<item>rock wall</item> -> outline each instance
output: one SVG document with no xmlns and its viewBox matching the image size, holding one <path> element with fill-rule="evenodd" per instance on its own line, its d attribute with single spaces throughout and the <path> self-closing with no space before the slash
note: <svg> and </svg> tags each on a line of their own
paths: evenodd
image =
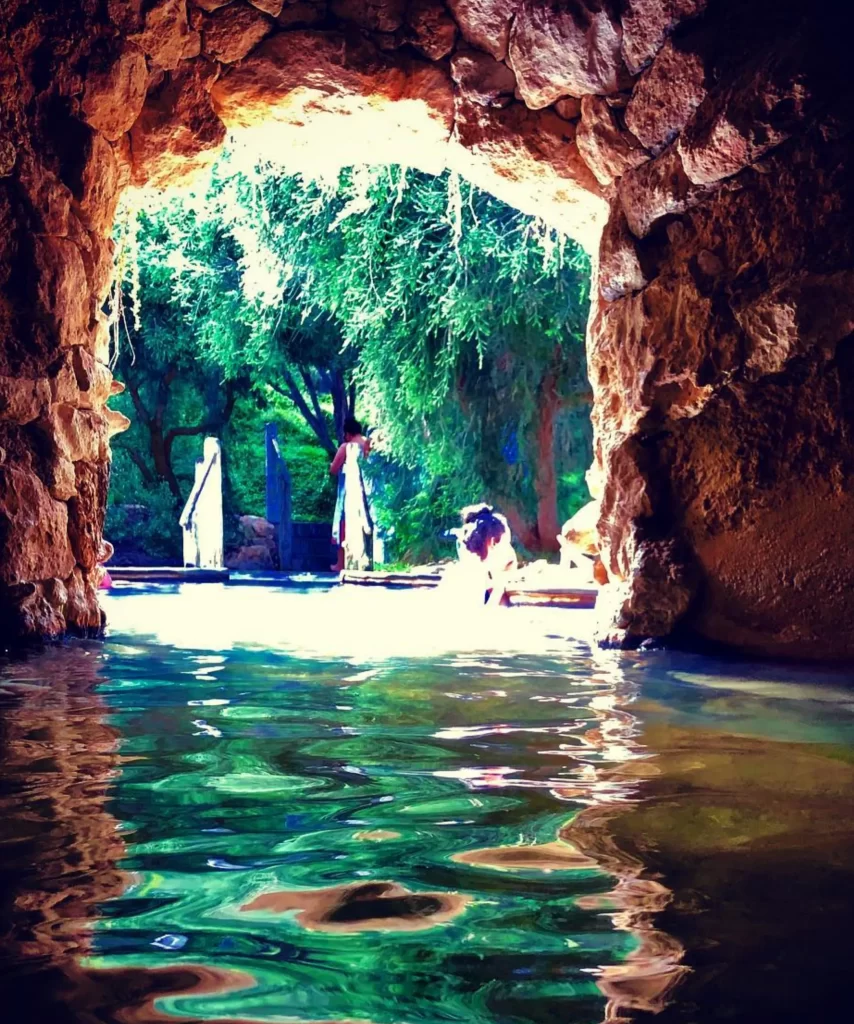
<svg viewBox="0 0 854 1024">
<path fill-rule="evenodd" d="M 111 433 L 125 425 L 105 404 L 112 391 L 103 305 L 111 277 L 110 227 L 119 190 L 127 184 L 176 182 L 213 157 L 229 129 L 262 130 L 270 146 L 305 167 L 384 159 L 437 171 L 449 166 L 504 199 L 561 227 L 600 255 L 589 341 L 604 554 L 610 570 L 607 640 L 626 645 L 682 627 L 747 650 L 826 657 L 854 653 L 854 629 L 843 614 L 854 565 L 844 541 L 852 523 L 850 402 L 852 310 L 851 88 L 846 63 L 852 16 L 825 0 L 511 0 L 57 0 L 41 5 L 6 0 L 0 15 L 0 630 L 2 639 L 98 628 L 97 585 Z"/>
</svg>

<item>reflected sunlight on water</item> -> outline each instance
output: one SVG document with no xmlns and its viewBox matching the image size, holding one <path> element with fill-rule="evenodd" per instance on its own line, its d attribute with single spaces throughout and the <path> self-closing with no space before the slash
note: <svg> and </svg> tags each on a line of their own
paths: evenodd
<svg viewBox="0 0 854 1024">
<path fill-rule="evenodd" d="M 4 998 L 25 1003 L 34 1019 L 65 1021 L 272 1021 L 401 1024 L 621 1021 L 656 1012 L 660 1021 L 803 1019 L 804 1009 L 829 1011 L 844 997 L 836 972 L 850 952 L 843 932 L 853 879 L 854 707 L 846 677 L 667 653 L 632 655 L 598 651 L 565 633 L 589 631 L 588 613 L 510 610 L 470 616 L 437 604 L 433 593 L 293 590 L 210 587 L 126 587 L 108 597 L 111 635 L 106 644 L 78 643 L 0 665 L 2 808 L 0 866 L 7 891 L 0 968 Z M 784 885 L 786 913 L 767 898 Z"/>
</svg>

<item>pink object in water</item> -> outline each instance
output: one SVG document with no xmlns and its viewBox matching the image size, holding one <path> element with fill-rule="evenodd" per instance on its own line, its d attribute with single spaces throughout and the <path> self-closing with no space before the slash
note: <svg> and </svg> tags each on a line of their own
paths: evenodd
<svg viewBox="0 0 854 1024">
<path fill-rule="evenodd" d="M 112 580 L 109 573 L 105 569 L 103 577 L 99 585 L 99 589 L 108 589 L 112 587 Z"/>
</svg>

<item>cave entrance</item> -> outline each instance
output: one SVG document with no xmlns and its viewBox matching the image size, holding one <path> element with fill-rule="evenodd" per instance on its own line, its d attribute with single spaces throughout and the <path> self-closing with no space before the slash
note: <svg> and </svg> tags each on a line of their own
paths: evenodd
<svg viewBox="0 0 854 1024">
<path fill-rule="evenodd" d="M 328 119 L 281 149 L 266 128 L 234 131 L 214 163 L 178 186 L 129 190 L 119 210 L 116 243 L 117 281 L 110 298 L 113 371 L 128 391 L 113 404 L 132 420 L 131 429 L 115 439 L 106 536 L 118 548 L 112 564 L 157 564 L 181 559 L 177 514 L 193 483 L 194 462 L 205 432 L 222 437 L 225 444 L 226 564 L 243 569 L 277 568 L 276 537 L 264 519 L 264 423 L 276 421 L 291 468 L 295 520 L 331 521 L 336 496 L 327 467 L 341 440 L 344 417 L 354 414 L 377 428 L 369 474 L 387 562 L 415 564 L 454 554 L 448 533 L 463 506 L 485 499 L 505 513 L 525 558 L 548 557 L 557 552 L 560 525 L 589 499 L 584 475 L 592 459 L 591 400 L 583 342 L 590 301 L 590 259 L 581 247 L 542 219 L 522 213 L 438 163 L 430 137 L 420 151 L 415 140 L 387 151 L 421 156 L 420 167 L 371 163 L 342 168 L 341 157 L 369 153 L 340 111 L 331 123 L 344 124 L 355 145 L 329 152 Z M 317 527 L 306 525 L 299 534 L 312 537 L 312 564 L 303 550 L 291 568 L 330 568 Z"/>
</svg>

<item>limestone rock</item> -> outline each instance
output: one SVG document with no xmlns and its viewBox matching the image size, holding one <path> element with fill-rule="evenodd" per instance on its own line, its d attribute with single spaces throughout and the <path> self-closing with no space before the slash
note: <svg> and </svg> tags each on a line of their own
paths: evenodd
<svg viewBox="0 0 854 1024">
<path fill-rule="evenodd" d="M 36 292 L 39 305 L 53 325 L 61 348 L 83 343 L 90 321 L 90 300 L 85 268 L 80 250 L 77 245 L 66 239 L 43 236 L 35 238 L 35 257 L 39 275 L 36 284 Z"/>
<path fill-rule="evenodd" d="M 751 378 L 779 373 L 791 359 L 817 347 L 827 349 L 829 356 L 840 342 L 854 333 L 854 271 L 843 270 L 828 275 L 803 272 L 782 282 L 751 301 L 736 304 L 734 311 L 746 337 L 745 367 Z"/>
<path fill-rule="evenodd" d="M 618 192 L 631 230 L 636 237 L 643 238 L 648 234 L 656 222 L 668 214 L 679 214 L 706 200 L 714 193 L 714 189 L 696 185 L 687 176 L 683 168 L 680 154 L 675 142 L 657 157 L 626 173 L 618 183 Z"/>
<path fill-rule="evenodd" d="M 453 126 L 454 110 L 453 84 L 446 68 L 401 54 L 385 54 L 360 36 L 325 31 L 297 30 L 270 37 L 242 61 L 230 68 L 215 84 L 211 96 L 222 119 L 230 125 L 248 126 L 275 121 L 279 145 L 290 148 L 290 160 L 309 167 L 323 166 L 328 174 L 331 159 L 340 167 L 361 163 L 397 162 L 438 174 L 446 166 L 448 141 Z M 337 144 L 331 148 L 328 139 L 334 135 Z"/>
<path fill-rule="evenodd" d="M 158 0 L 148 9 L 145 15 L 143 31 L 133 38 L 156 66 L 165 70 L 176 70 L 191 41 L 191 36 L 187 14 L 187 0 Z"/>
<path fill-rule="evenodd" d="M 50 387 L 47 378 L 30 379 L 4 376 L 0 378 L 0 420 L 23 425 L 36 420 L 46 408 L 50 401 Z"/>
<path fill-rule="evenodd" d="M 472 45 L 485 51 L 498 60 L 502 60 L 507 56 L 511 21 L 521 4 L 521 0 L 448 0 L 448 5 L 464 38 Z"/>
<path fill-rule="evenodd" d="M 249 2 L 259 10 L 273 17 L 278 16 L 281 12 L 284 5 L 284 0 L 249 0 Z"/>
<path fill-rule="evenodd" d="M 144 55 L 135 45 L 127 43 L 116 53 L 99 58 L 91 62 L 86 77 L 81 109 L 85 121 L 111 141 L 115 141 L 132 127 L 143 106 L 147 87 L 148 73 Z"/>
<path fill-rule="evenodd" d="M 161 184 L 179 182 L 199 168 L 208 165 L 225 138 L 225 127 L 213 107 L 209 93 L 211 82 L 211 70 L 197 62 L 191 65 L 175 73 L 159 92 L 150 96 L 132 132 L 133 178 L 138 183 Z"/>
<path fill-rule="evenodd" d="M 756 65 L 739 75 L 730 84 L 711 93 L 699 107 L 677 143 L 687 177 L 696 184 L 709 185 L 734 175 L 759 159 L 762 155 L 788 138 L 804 123 L 820 102 L 815 88 L 827 87 L 821 68 L 805 68 L 801 51 L 804 40 L 796 36 L 784 51 L 772 50 Z"/>
<path fill-rule="evenodd" d="M 65 501 L 76 495 L 76 478 L 74 463 L 55 452 L 47 468 L 46 479 L 49 491 L 52 497 L 58 500 Z"/>
<path fill-rule="evenodd" d="M 68 628 L 86 632 L 97 631 L 101 625 L 101 614 L 97 598 L 97 593 L 92 580 L 77 566 L 71 576 L 65 580 L 66 600 L 63 612 Z"/>
<path fill-rule="evenodd" d="M 533 109 L 543 108 L 564 96 L 611 93 L 619 89 L 622 69 L 620 25 L 607 5 L 600 0 L 586 0 L 564 8 L 531 0 L 522 0 L 513 23 L 508 52 L 509 62 L 517 77 L 520 92 L 526 104 Z"/>
<path fill-rule="evenodd" d="M 393 33 L 400 29 L 404 20 L 405 0 L 331 0 L 331 11 L 341 20 L 355 24 L 368 31 L 378 33 Z"/>
<path fill-rule="evenodd" d="M 0 138 L 0 178 L 10 176 L 14 169 L 17 158 L 17 150 L 13 143 L 7 138 Z"/>
<path fill-rule="evenodd" d="M 625 0 L 622 22 L 623 33 L 622 50 L 626 65 L 632 74 L 636 74 L 649 63 L 662 46 L 666 38 L 680 22 L 698 16 L 705 10 L 708 0 Z"/>
<path fill-rule="evenodd" d="M 495 60 L 488 55 L 475 51 L 464 51 L 456 54 L 451 62 L 451 73 L 463 96 L 472 102 L 485 106 L 505 106 L 511 102 L 515 86 L 515 78 L 512 71 L 504 64 Z"/>
<path fill-rule="evenodd" d="M 106 458 L 108 453 L 106 424 L 103 417 L 89 410 L 80 410 L 68 405 L 56 404 L 51 406 L 39 425 L 40 429 L 61 457 L 73 462 L 84 460 L 95 462 Z"/>
<path fill-rule="evenodd" d="M 75 191 L 78 204 L 78 212 L 85 226 L 106 235 L 112 228 L 119 192 L 118 167 L 113 148 L 102 134 L 93 131 L 88 143 L 79 182 Z"/>
<path fill-rule="evenodd" d="M 656 154 L 664 149 L 683 129 L 706 96 L 704 60 L 700 54 L 676 47 L 671 39 L 664 44 L 652 65 L 637 82 L 626 110 L 625 118 L 627 126 L 644 147 Z"/>
<path fill-rule="evenodd" d="M 640 290 L 648 283 L 641 266 L 636 243 L 630 231 L 620 204 L 618 202 L 613 205 L 610 217 L 603 233 L 599 252 L 597 280 L 601 296 L 608 301 L 613 301 L 631 292 Z"/>
<path fill-rule="evenodd" d="M 7 463 L 0 467 L 0 534 L 7 537 L 4 557 L 0 562 L 0 581 L 7 585 L 43 580 L 57 573 L 64 577 L 72 572 L 75 560 L 69 543 L 67 506 L 63 502 L 54 500 L 38 476 L 28 467 Z"/>
<path fill-rule="evenodd" d="M 269 17 L 256 8 L 247 5 L 233 3 L 205 17 L 202 23 L 202 48 L 204 53 L 224 63 L 232 63 L 241 59 L 249 53 L 273 28 L 273 23 Z"/>
<path fill-rule="evenodd" d="M 581 99 L 573 97 L 565 97 L 555 102 L 554 109 L 558 115 L 566 120 L 574 121 L 580 118 L 581 114 Z"/>
<path fill-rule="evenodd" d="M 459 147 L 453 155 L 453 166 L 474 183 L 529 214 L 542 217 L 592 249 L 596 244 L 609 211 L 595 178 L 580 155 L 575 140 L 575 125 L 560 118 L 550 110 L 532 111 L 517 102 L 505 108 L 485 107 L 460 99 L 457 104 L 456 137 Z M 526 139 L 525 146 L 521 148 L 514 143 L 520 138 Z M 535 180 L 538 187 L 530 188 Z"/>
<path fill-rule="evenodd" d="M 109 477 L 109 463 L 104 460 L 98 463 L 78 462 L 75 466 L 77 495 L 68 502 L 68 537 L 77 562 L 84 570 L 93 570 L 97 564 L 102 548 L 104 515 L 106 508 L 107 489 Z"/>
<path fill-rule="evenodd" d="M 284 7 L 276 21 L 281 28 L 286 29 L 313 27 L 322 23 L 326 18 L 326 4 L 315 0 L 297 0 L 297 3 L 291 3 Z"/>
<path fill-rule="evenodd" d="M 69 234 L 72 193 L 65 183 L 52 171 L 36 160 L 31 154 L 22 153 L 18 163 L 18 179 L 33 209 L 38 229 L 45 234 L 65 237 Z"/>
<path fill-rule="evenodd" d="M 584 96 L 581 102 L 581 120 L 576 137 L 579 151 L 601 185 L 609 185 L 628 170 L 643 164 L 649 159 L 648 154 L 631 133 L 621 128 L 614 111 L 602 97 Z"/>
<path fill-rule="evenodd" d="M 457 27 L 456 23 L 441 0 L 415 0 L 408 4 L 406 11 L 406 21 L 409 28 L 408 38 L 412 45 L 431 60 L 440 60 L 453 51 L 457 35 Z"/>
<path fill-rule="evenodd" d="M 192 0 L 193 4 L 204 11 L 209 12 L 215 11 L 233 2 L 233 0 Z"/>
<path fill-rule="evenodd" d="M 228 553 L 225 562 L 228 568 L 240 571 L 263 570 L 270 570 L 276 568 L 271 549 L 268 545 L 260 544 L 248 544 Z"/>
<path fill-rule="evenodd" d="M 27 589 L 15 602 L 14 618 L 16 631 L 22 636 L 43 639 L 53 639 L 61 636 L 65 630 L 65 620 L 60 611 L 45 597 L 41 586 L 31 584 Z"/>
</svg>

